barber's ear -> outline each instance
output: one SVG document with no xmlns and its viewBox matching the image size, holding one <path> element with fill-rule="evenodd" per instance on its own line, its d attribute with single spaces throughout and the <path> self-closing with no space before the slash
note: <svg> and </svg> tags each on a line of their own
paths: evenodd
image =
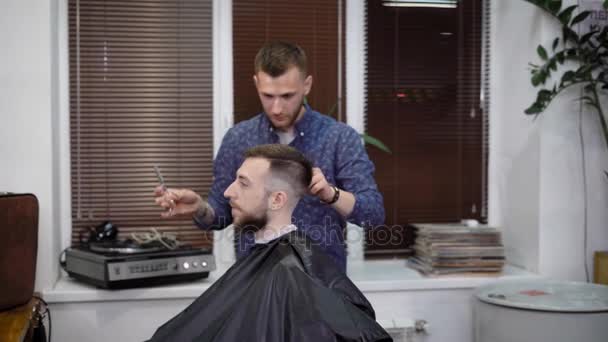
<svg viewBox="0 0 608 342">
<path fill-rule="evenodd" d="M 313 82 L 312 75 L 308 75 L 304 81 L 305 95 L 308 95 L 311 89 L 312 85 L 312 80 Z"/>
</svg>

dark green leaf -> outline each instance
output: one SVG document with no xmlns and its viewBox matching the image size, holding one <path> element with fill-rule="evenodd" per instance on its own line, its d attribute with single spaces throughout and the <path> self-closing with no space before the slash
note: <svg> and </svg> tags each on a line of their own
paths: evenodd
<svg viewBox="0 0 608 342">
<path fill-rule="evenodd" d="M 566 84 L 564 83 L 568 82 L 572 81 L 575 75 L 575 72 L 570 70 L 565 73 L 564 74 L 561 79 L 561 84 Z"/>
<path fill-rule="evenodd" d="M 554 71 L 558 70 L 557 69 L 557 64 L 555 59 L 554 59 L 549 63 L 548 67 Z"/>
<path fill-rule="evenodd" d="M 327 115 L 332 116 L 333 116 L 334 113 L 337 108 L 338 102 L 339 101 L 336 101 L 331 108 L 327 111 Z"/>
<path fill-rule="evenodd" d="M 549 101 L 552 98 L 553 94 L 550 90 L 543 89 L 538 92 L 537 101 L 538 102 L 545 103 Z"/>
<path fill-rule="evenodd" d="M 543 84 L 545 84 L 546 81 L 549 76 L 549 72 L 544 70 L 543 70 L 539 73 L 540 75 L 540 82 Z"/>
<path fill-rule="evenodd" d="M 585 20 L 591 13 L 590 11 L 584 11 L 580 13 L 572 20 L 571 26 L 573 26 Z"/>
<path fill-rule="evenodd" d="M 595 31 L 591 31 L 583 35 L 580 40 L 580 44 L 582 45 L 586 43 L 590 38 L 598 32 L 598 31 L 593 30 Z"/>
<path fill-rule="evenodd" d="M 542 77 L 541 72 L 537 72 L 532 76 L 531 81 L 533 86 L 536 87 L 541 83 L 541 79 Z"/>
<path fill-rule="evenodd" d="M 608 11 L 608 0 L 604 0 L 603 5 L 604 9 L 607 9 Z"/>
<path fill-rule="evenodd" d="M 535 102 L 528 108 L 524 111 L 526 115 L 527 114 L 530 115 L 537 114 L 541 113 L 543 111 L 543 107 L 539 104 Z"/>
<path fill-rule="evenodd" d="M 578 7 L 577 5 L 573 5 L 568 7 L 558 14 L 558 18 L 563 25 L 567 25 L 570 21 L 573 11 Z"/>
<path fill-rule="evenodd" d="M 373 137 L 366 134 L 361 134 L 360 136 L 362 137 L 365 142 L 366 143 L 376 147 L 383 151 L 389 153 L 389 154 L 393 153 L 391 151 L 386 145 L 376 138 Z"/>
<path fill-rule="evenodd" d="M 552 45 L 552 49 L 554 52 L 557 47 L 559 43 L 559 37 L 556 37 L 554 40 L 553 44 Z"/>
<path fill-rule="evenodd" d="M 564 41 L 571 41 L 575 43 L 578 43 L 579 39 L 578 34 L 568 27 L 564 25 L 563 30 Z"/>
<path fill-rule="evenodd" d="M 547 9 L 552 13 L 555 15 L 557 15 L 557 14 L 561 8 L 562 4 L 562 1 L 560 0 L 547 0 Z"/>
<path fill-rule="evenodd" d="M 564 54 L 563 52 L 558 52 L 560 53 L 556 54 L 557 61 L 561 64 L 563 64 L 565 59 Z"/>
<path fill-rule="evenodd" d="M 608 33 L 608 25 L 604 25 L 597 37 L 597 40 L 601 42 L 605 40 Z"/>
<path fill-rule="evenodd" d="M 539 45 L 537 49 L 538 54 L 542 60 L 547 60 L 548 58 L 547 52 L 546 52 L 545 48 L 541 45 Z"/>
<path fill-rule="evenodd" d="M 591 65 L 584 65 L 582 66 L 575 71 L 577 78 L 582 79 L 587 78 L 587 76 L 590 76 L 590 72 L 593 66 Z"/>
<path fill-rule="evenodd" d="M 595 89 L 595 85 L 593 84 L 589 84 L 585 86 L 584 89 L 587 92 L 593 92 Z M 593 102 L 592 100 L 591 102 Z"/>
<path fill-rule="evenodd" d="M 574 49 L 570 49 L 566 51 L 567 58 L 568 57 L 573 57 L 577 56 L 577 51 Z"/>
</svg>

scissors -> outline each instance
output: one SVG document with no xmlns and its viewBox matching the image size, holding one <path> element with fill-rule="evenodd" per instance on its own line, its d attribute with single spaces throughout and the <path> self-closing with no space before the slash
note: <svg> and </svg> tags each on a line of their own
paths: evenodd
<svg viewBox="0 0 608 342">
<path fill-rule="evenodd" d="M 164 178 L 160 171 L 159 167 L 156 165 L 154 165 L 154 169 L 160 184 L 163 189 L 164 192 L 165 190 L 166 192 L 167 188 L 165 184 Z"/>
<path fill-rule="evenodd" d="M 165 183 L 164 178 L 158 166 L 156 165 L 154 165 L 154 169 L 160 184 L 163 190 L 163 192 L 166 192 L 168 188 L 167 187 Z M 169 203 L 173 206 L 175 206 L 175 202 L 172 198 Z M 168 211 L 171 212 L 172 212 L 174 208 L 173 207 L 169 207 Z"/>
</svg>

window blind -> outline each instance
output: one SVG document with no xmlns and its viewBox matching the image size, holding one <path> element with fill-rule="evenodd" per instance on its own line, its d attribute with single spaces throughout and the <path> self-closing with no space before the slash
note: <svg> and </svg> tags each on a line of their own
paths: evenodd
<svg viewBox="0 0 608 342">
<path fill-rule="evenodd" d="M 159 231 L 177 234 L 179 240 L 197 247 L 211 246 L 211 235 L 196 228 L 190 219 L 160 220 L 160 207 L 154 204 L 153 189 L 159 184 L 152 166 L 159 165 L 168 187 L 187 187 L 205 195 L 212 181 L 212 4 L 210 0 L 144 0 L 122 1 L 100 0 L 69 0 L 70 115 L 72 220 L 72 244 L 77 245 L 82 237 L 87 237 L 89 228 L 109 219 L 117 225 L 123 238 L 131 233 L 155 228 Z"/>
<path fill-rule="evenodd" d="M 314 109 L 325 114 L 330 114 L 336 118 L 342 119 L 341 107 L 343 109 L 342 89 L 344 82 L 339 82 L 339 77 L 343 77 L 340 67 L 342 65 L 344 40 L 341 33 L 343 21 L 339 19 L 341 2 L 336 0 L 328 1 L 321 0 L 299 1 L 264 0 L 233 0 L 234 108 L 235 123 L 249 118 L 263 111 L 252 78 L 254 71 L 254 57 L 263 44 L 272 40 L 282 40 L 298 44 L 305 50 L 308 60 L 308 71 L 313 77 L 313 85 L 307 100 Z"/>
<path fill-rule="evenodd" d="M 388 227 L 404 227 L 413 222 L 452 222 L 464 219 L 486 220 L 487 130 L 486 107 L 480 101 L 483 77 L 487 77 L 488 68 L 482 73 L 482 0 L 459 0 L 455 8 L 405 7 L 387 7 L 380 1 L 367 1 L 367 133 L 384 141 L 393 153 L 387 154 L 376 149 L 368 149 L 377 169 L 377 180 L 385 201 Z M 407 253 L 412 240 L 411 231 L 403 234 L 410 237 L 400 245 L 369 246 L 365 254 L 384 253 Z"/>
</svg>

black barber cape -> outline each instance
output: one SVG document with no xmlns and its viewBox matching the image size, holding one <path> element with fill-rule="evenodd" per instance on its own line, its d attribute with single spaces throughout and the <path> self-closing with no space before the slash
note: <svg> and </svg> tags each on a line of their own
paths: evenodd
<svg viewBox="0 0 608 342">
<path fill-rule="evenodd" d="M 256 245 L 250 255 L 238 261 L 206 291 L 187 308 L 158 329 L 149 342 L 182 341 L 311 341 L 315 342 L 332 341 L 392 341 L 389 335 L 375 320 L 375 314 L 370 304 L 356 286 L 336 267 L 331 259 L 300 232 L 294 231 L 266 244 Z"/>
</svg>

